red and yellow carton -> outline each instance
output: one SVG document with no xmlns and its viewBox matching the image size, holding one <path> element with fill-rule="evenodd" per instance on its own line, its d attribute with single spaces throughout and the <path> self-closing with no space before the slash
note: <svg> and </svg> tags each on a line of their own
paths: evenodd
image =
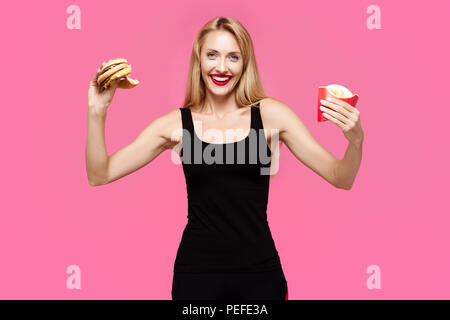
<svg viewBox="0 0 450 320">
<path fill-rule="evenodd" d="M 354 107 L 356 107 L 357 102 L 359 98 L 359 94 L 352 94 L 350 90 L 343 86 L 338 84 L 331 84 L 327 86 L 319 86 L 318 97 L 318 119 L 317 117 L 318 122 L 322 122 L 328 120 L 327 118 L 323 117 L 322 112 L 320 109 L 321 104 L 320 100 L 324 100 L 328 97 L 335 98 L 348 103 Z"/>
</svg>

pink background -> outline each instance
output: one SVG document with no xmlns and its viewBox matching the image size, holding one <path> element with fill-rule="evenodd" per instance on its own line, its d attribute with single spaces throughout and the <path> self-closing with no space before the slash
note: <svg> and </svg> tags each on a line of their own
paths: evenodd
<svg viewBox="0 0 450 320">
<path fill-rule="evenodd" d="M 133 76 L 142 82 L 134 90 L 117 90 L 107 116 L 106 139 L 109 155 L 128 144 L 155 118 L 182 105 L 192 43 L 199 28 L 211 18 L 222 15 L 235 17 L 248 29 L 254 42 L 257 61 L 267 93 L 291 106 L 322 145 L 341 160 L 348 143 L 339 127 L 330 122 L 317 123 L 317 86 L 333 83 L 345 85 L 360 96 L 358 104 L 365 136 L 362 164 L 352 190 L 337 190 L 300 162 L 283 145 L 279 175 L 270 182 L 268 219 L 288 283 L 289 299 L 450 299 L 449 214 L 447 192 L 449 154 L 448 150 L 449 106 L 448 98 L 449 52 L 447 37 L 450 6 L 448 1 L 218 1 L 10 1 L 2 1 L 0 25 L 2 44 L 2 167 L 0 239 L 0 299 L 170 299 L 174 258 L 187 220 L 187 196 L 182 167 L 171 162 L 171 151 L 166 151 L 144 168 L 108 185 L 92 188 L 88 183 L 85 167 L 85 149 L 87 126 L 87 93 L 89 81 L 102 61 L 125 56 L 133 67 Z M 66 27 L 66 8 L 73 3 L 81 7 L 81 30 L 71 30 Z M 81 290 L 70 290 L 66 287 L 67 269 L 71 264 L 81 267 Z M 381 30 L 368 30 L 366 8 L 372 4 L 381 7 Z M 381 269 L 381 289 L 368 290 L 366 268 L 375 264 Z"/>
</svg>

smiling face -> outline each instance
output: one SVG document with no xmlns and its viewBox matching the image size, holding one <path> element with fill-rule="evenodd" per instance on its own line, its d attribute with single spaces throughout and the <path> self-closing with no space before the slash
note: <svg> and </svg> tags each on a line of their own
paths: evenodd
<svg viewBox="0 0 450 320">
<path fill-rule="evenodd" d="M 204 43 L 201 50 L 201 71 L 203 80 L 206 85 L 206 89 L 209 94 L 219 96 L 225 96 L 231 93 L 238 82 L 241 76 L 243 68 L 243 59 L 237 42 L 233 35 L 227 31 L 217 30 L 211 32 L 206 35 Z"/>
</svg>

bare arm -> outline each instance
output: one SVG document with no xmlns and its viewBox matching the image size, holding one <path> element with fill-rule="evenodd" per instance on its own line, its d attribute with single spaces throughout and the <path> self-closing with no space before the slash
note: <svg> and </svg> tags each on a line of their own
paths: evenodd
<svg viewBox="0 0 450 320">
<path fill-rule="evenodd" d="M 261 113 L 269 124 L 271 128 L 275 128 L 279 130 L 279 137 L 286 145 L 296 158 L 328 182 L 337 188 L 342 188 L 337 184 L 336 170 L 339 160 L 324 148 L 311 134 L 302 121 L 292 109 L 280 101 L 271 98 L 261 106 Z"/>
<path fill-rule="evenodd" d="M 98 181 L 105 181 L 107 176 L 107 168 L 108 156 L 105 143 L 105 128 L 106 110 L 102 110 L 98 111 L 93 108 L 89 107 L 87 112 L 88 116 L 88 126 L 86 146 L 86 168 L 89 184 L 93 186 L 99 184 Z"/>
<path fill-rule="evenodd" d="M 135 171 L 149 163 L 165 150 L 176 144 L 171 139 L 171 132 L 180 122 L 180 113 L 177 108 L 160 117 L 152 121 L 136 138 L 133 142 L 119 150 L 110 156 L 107 155 L 104 136 L 104 129 L 105 115 L 89 115 L 88 138 L 86 146 L 86 159 L 89 183 L 94 186 L 107 184 L 123 177 Z"/>
<path fill-rule="evenodd" d="M 362 146 L 363 142 L 361 141 L 360 143 L 356 144 L 349 143 L 347 148 L 345 154 L 344 158 L 340 161 L 337 167 L 336 172 L 337 177 L 340 181 L 344 181 L 341 183 L 346 186 L 345 189 L 347 190 L 351 190 L 362 161 Z"/>
</svg>

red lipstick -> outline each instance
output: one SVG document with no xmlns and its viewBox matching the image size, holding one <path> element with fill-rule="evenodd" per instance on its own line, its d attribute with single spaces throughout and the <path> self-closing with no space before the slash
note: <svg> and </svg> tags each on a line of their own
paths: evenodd
<svg viewBox="0 0 450 320">
<path fill-rule="evenodd" d="M 211 74 L 209 75 L 211 79 L 214 83 L 215 84 L 220 86 L 224 86 L 225 85 L 229 82 L 232 77 L 231 76 L 215 74 Z M 213 76 L 218 77 L 219 77 L 223 78 L 228 77 L 228 79 L 224 81 L 218 81 L 213 78 Z"/>
</svg>

